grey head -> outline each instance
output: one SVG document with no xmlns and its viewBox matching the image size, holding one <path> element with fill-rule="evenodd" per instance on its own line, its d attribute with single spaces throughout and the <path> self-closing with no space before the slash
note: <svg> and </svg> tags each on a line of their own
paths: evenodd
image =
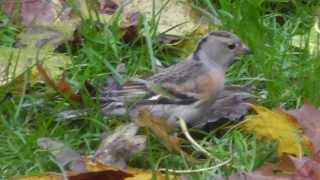
<svg viewBox="0 0 320 180">
<path fill-rule="evenodd" d="M 240 38 L 236 35 L 230 32 L 222 31 L 215 31 L 217 32 L 212 32 L 208 34 L 199 41 L 197 46 L 192 55 L 192 59 L 195 60 L 206 61 L 210 63 L 221 65 L 222 67 L 226 68 L 233 63 L 236 57 L 242 55 L 251 53 L 250 49 L 243 43 L 241 42 Z"/>
</svg>

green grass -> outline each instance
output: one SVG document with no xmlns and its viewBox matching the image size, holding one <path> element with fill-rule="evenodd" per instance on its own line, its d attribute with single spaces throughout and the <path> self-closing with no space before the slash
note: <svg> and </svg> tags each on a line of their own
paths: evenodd
<svg viewBox="0 0 320 180">
<path fill-rule="evenodd" d="M 15 41 L 15 37 L 17 32 L 17 30 L 12 24 L 10 19 L 0 10 L 0 47 L 11 47 Z"/>
<path fill-rule="evenodd" d="M 75 47 L 68 45 L 65 53 L 73 57 L 73 64 L 67 72 L 67 78 L 80 92 L 85 101 L 82 105 L 70 102 L 61 95 L 48 90 L 45 86 L 35 86 L 29 87 L 28 82 L 29 76 L 25 76 L 24 92 L 16 92 L 13 86 L 2 87 L 0 91 L 0 99 L 9 91 L 14 96 L 0 105 L 0 173 L 3 178 L 15 175 L 25 175 L 40 174 L 47 171 L 59 171 L 58 167 L 50 160 L 48 153 L 40 149 L 36 144 L 37 138 L 45 136 L 57 138 L 70 145 L 84 154 L 92 154 L 99 143 L 101 133 L 123 123 L 123 120 L 106 118 L 101 114 L 99 103 L 92 100 L 84 85 L 84 81 L 89 81 L 98 88 L 102 86 L 108 76 L 114 73 L 115 66 L 120 63 L 126 63 L 127 71 L 124 77 L 117 77 L 120 81 L 132 76 L 150 74 L 153 65 L 150 59 L 150 50 L 165 64 L 170 64 L 174 62 L 179 52 L 170 50 L 157 43 L 155 33 L 156 23 L 149 23 L 151 44 L 140 34 L 134 42 L 127 43 L 123 42 L 116 16 L 111 23 L 98 25 L 91 19 L 83 21 L 80 28 L 80 33 L 83 38 L 82 44 Z M 230 82 L 240 84 L 250 83 L 257 87 L 257 91 L 261 94 L 265 94 L 267 98 L 258 103 L 271 107 L 282 105 L 289 107 L 295 107 L 300 105 L 305 98 L 316 105 L 320 105 L 319 81 L 320 65 L 320 58 L 308 55 L 308 49 L 293 48 L 291 40 L 294 35 L 307 33 L 313 25 L 313 12 L 319 5 L 316 1 L 307 3 L 300 1 L 278 2 L 243 0 L 236 1 L 226 0 L 221 0 L 214 4 L 207 0 L 201 0 L 195 5 L 200 6 L 211 13 L 216 12 L 221 20 L 223 29 L 232 31 L 239 35 L 253 51 L 254 55 L 243 59 L 233 66 L 228 73 Z M 206 132 L 197 140 L 208 147 L 213 156 L 223 160 L 232 159 L 229 165 L 214 171 L 192 174 L 192 178 L 197 179 L 219 175 L 226 175 L 236 170 L 252 170 L 267 161 L 275 160 L 275 144 L 257 141 L 255 136 L 242 133 L 238 129 L 218 137 L 216 132 Z M 218 161 L 214 159 L 205 159 L 199 162 L 191 162 L 180 154 L 169 152 L 155 136 L 147 131 L 143 131 L 148 135 L 148 143 L 146 149 L 132 158 L 129 162 L 130 166 L 152 169 L 162 167 L 177 169 L 188 169 L 203 168 L 214 166 Z M 55 115 L 63 110 L 76 109 L 84 107 L 93 107 L 88 115 L 81 119 L 70 122 L 53 122 Z M 0 29 L 0 42 L 6 42 L 6 47 L 12 46 L 16 31 L 14 26 L 10 23 L 5 26 L 6 30 Z M 189 144 L 184 147 L 188 152 L 193 152 Z M 0 20 L 7 20 L 5 16 L 1 14 Z M 199 157 L 199 153 L 193 153 L 194 157 Z M 145 25 L 142 19 L 140 29 Z"/>
</svg>

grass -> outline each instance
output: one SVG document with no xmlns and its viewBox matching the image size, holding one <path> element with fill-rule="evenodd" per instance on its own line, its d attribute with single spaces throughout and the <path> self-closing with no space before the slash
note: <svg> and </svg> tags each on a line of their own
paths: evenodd
<svg viewBox="0 0 320 180">
<path fill-rule="evenodd" d="M 111 129 L 124 122 L 117 119 L 111 119 L 101 114 L 99 104 L 91 99 L 84 85 L 85 81 L 90 81 L 95 87 L 101 87 L 109 75 L 114 74 L 114 67 L 120 63 L 125 63 L 127 67 L 126 75 L 117 79 L 122 80 L 135 75 L 150 74 L 153 66 L 150 60 L 150 50 L 165 64 L 172 64 L 179 53 L 168 50 L 161 45 L 157 43 L 155 33 L 150 33 L 150 39 L 146 41 L 143 37 L 138 37 L 135 41 L 128 43 L 123 43 L 116 16 L 111 23 L 98 25 L 93 19 L 84 20 L 80 27 L 80 33 L 84 41 L 78 46 L 67 45 L 65 53 L 73 57 L 73 64 L 66 73 L 68 79 L 80 92 L 85 101 L 82 105 L 72 103 L 60 95 L 49 91 L 46 86 L 28 86 L 29 78 L 26 74 L 23 92 L 16 92 L 13 86 L 0 87 L 0 99 L 8 92 L 14 96 L 0 105 L 0 177 L 4 178 L 9 176 L 38 174 L 48 171 L 60 170 L 50 159 L 48 152 L 41 150 L 36 144 L 37 138 L 45 136 L 58 138 L 81 152 L 85 154 L 92 154 L 99 143 L 101 133 Z M 292 36 L 299 34 L 305 34 L 309 32 L 314 22 L 313 13 L 320 3 L 310 1 L 306 2 L 298 1 L 278 2 L 242 0 L 237 1 L 221 0 L 214 4 L 207 0 L 199 0 L 195 5 L 203 8 L 208 7 L 207 11 L 211 13 L 217 13 L 222 23 L 222 29 L 233 31 L 243 39 L 255 54 L 233 65 L 228 73 L 229 81 L 238 84 L 252 83 L 260 94 L 264 94 L 266 98 L 259 103 L 269 107 L 279 106 L 294 107 L 299 106 L 304 98 L 316 105 L 320 106 L 319 80 L 320 62 L 319 57 L 311 56 L 308 52 L 308 48 L 303 49 L 292 47 Z M 234 130 L 219 138 L 216 132 L 203 132 L 202 138 L 197 140 L 209 147 L 210 153 L 222 160 L 232 159 L 229 165 L 213 171 L 192 174 L 192 179 L 203 179 L 220 175 L 226 175 L 236 170 L 252 170 L 265 162 L 275 159 L 275 145 L 271 143 L 264 143 L 257 141 L 255 135 L 245 134 L 238 130 Z M 191 162 L 181 155 L 168 151 L 155 136 L 147 131 L 148 139 L 147 149 L 133 157 L 129 162 L 130 166 L 152 169 L 163 167 L 177 169 L 186 169 L 203 168 L 213 166 L 217 161 L 213 159 L 209 159 L 198 162 Z M 53 122 L 55 115 L 64 110 L 81 108 L 82 107 L 93 107 L 88 115 L 81 119 L 71 122 Z M 14 25 L 7 23 L 4 30 L 0 29 L 0 44 L 6 41 L 6 47 L 12 46 L 17 31 Z M 156 23 L 148 23 L 151 32 L 155 31 Z M 9 18 L 1 14 L 0 21 L 5 21 Z M 145 25 L 142 20 L 140 24 L 141 28 Z M 189 151 L 192 147 L 185 146 Z"/>
</svg>

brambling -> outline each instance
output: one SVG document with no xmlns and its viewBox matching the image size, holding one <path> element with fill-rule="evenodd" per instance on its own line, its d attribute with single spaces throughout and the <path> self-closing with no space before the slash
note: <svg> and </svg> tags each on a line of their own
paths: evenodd
<svg viewBox="0 0 320 180">
<path fill-rule="evenodd" d="M 198 43 L 194 51 L 185 59 L 174 65 L 170 66 L 151 76 L 145 79 L 134 79 L 127 84 L 119 88 L 111 90 L 106 90 L 104 97 L 103 112 L 107 115 L 123 115 L 128 114 L 134 119 L 141 108 L 147 108 L 155 115 L 169 120 L 174 122 L 177 116 L 185 119 L 187 123 L 199 117 L 200 113 L 214 102 L 217 95 L 224 89 L 225 79 L 225 73 L 227 69 L 235 60 L 237 56 L 250 53 L 250 49 L 242 42 L 238 36 L 230 32 L 222 31 L 212 32 L 203 37 Z"/>
</svg>

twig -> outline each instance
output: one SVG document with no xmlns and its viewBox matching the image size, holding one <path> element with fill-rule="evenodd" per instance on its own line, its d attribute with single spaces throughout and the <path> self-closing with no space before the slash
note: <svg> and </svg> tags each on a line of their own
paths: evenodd
<svg viewBox="0 0 320 180">
<path fill-rule="evenodd" d="M 167 169 L 161 168 L 163 169 L 159 169 L 159 171 L 163 171 L 171 173 L 181 173 L 179 174 L 186 173 L 194 173 L 207 171 L 211 170 L 216 169 L 227 164 L 232 160 L 230 159 L 228 160 L 227 160 L 223 162 L 211 167 L 198 169 L 184 170 L 179 170 Z"/>
<path fill-rule="evenodd" d="M 179 123 L 182 130 L 187 139 L 189 140 L 192 145 L 195 145 L 193 146 L 197 148 L 197 150 L 198 150 L 205 154 L 209 157 L 214 157 L 206 150 L 205 149 L 205 148 L 198 144 L 192 137 L 188 131 L 187 126 L 185 122 L 182 118 L 179 118 Z"/>
</svg>

